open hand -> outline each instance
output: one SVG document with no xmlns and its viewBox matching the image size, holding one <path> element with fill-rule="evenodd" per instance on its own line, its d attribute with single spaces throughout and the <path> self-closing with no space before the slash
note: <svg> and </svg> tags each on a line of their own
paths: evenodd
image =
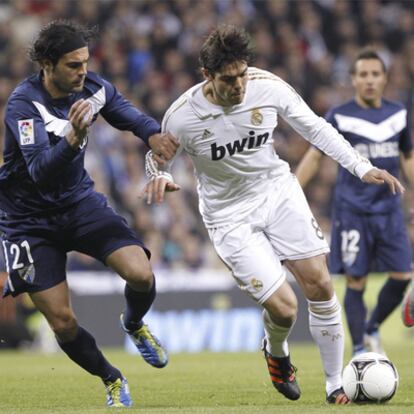
<svg viewBox="0 0 414 414">
<path fill-rule="evenodd" d="M 405 191 L 405 189 L 399 180 L 385 170 L 380 169 L 376 168 L 373 168 L 366 173 L 362 178 L 362 181 L 369 184 L 377 184 L 375 185 L 387 184 L 393 194 L 403 194 Z"/>
<path fill-rule="evenodd" d="M 165 192 L 172 192 L 180 190 L 180 186 L 176 184 L 169 179 L 161 175 L 154 178 L 146 184 L 142 192 L 140 193 L 140 197 L 145 197 L 146 195 L 146 200 L 147 204 L 151 204 L 154 200 L 158 204 L 163 202 Z"/>
</svg>

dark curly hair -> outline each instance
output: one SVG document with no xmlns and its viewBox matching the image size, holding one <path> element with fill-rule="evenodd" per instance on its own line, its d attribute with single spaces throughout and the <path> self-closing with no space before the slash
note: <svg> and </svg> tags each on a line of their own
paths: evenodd
<svg viewBox="0 0 414 414">
<path fill-rule="evenodd" d="M 71 20 L 56 20 L 51 22 L 41 29 L 41 30 L 28 51 L 29 58 L 34 62 L 38 62 L 40 63 L 45 60 L 51 61 L 54 66 L 58 63 L 59 59 L 63 55 L 64 45 L 75 37 L 82 38 L 86 44 L 97 35 L 98 31 L 97 25 L 89 29 Z"/>
<path fill-rule="evenodd" d="M 236 27 L 232 25 L 222 25 L 211 32 L 203 44 L 200 51 L 199 60 L 201 67 L 209 71 L 212 75 L 226 65 L 239 61 L 245 61 L 249 64 L 254 60 L 254 52 L 250 37 L 245 30 Z"/>
</svg>

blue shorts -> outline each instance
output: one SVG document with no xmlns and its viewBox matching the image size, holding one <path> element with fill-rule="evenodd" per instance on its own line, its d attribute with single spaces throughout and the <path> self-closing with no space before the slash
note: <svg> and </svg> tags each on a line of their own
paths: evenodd
<svg viewBox="0 0 414 414">
<path fill-rule="evenodd" d="M 107 256 L 119 248 L 129 245 L 140 245 L 150 258 L 150 253 L 129 227 L 125 219 L 116 213 L 108 204 L 105 196 L 94 191 L 92 194 L 69 208 L 54 213 L 21 218 L 6 216 L 0 219 L 0 229 L 3 233 L 2 240 L 8 274 L 7 282 L 4 289 L 3 296 L 11 295 L 16 296 L 23 292 L 37 292 L 53 287 L 66 279 L 66 253 L 73 250 L 89 255 L 105 263 Z"/>
<path fill-rule="evenodd" d="M 337 209 L 332 218 L 331 251 L 329 257 L 329 268 L 331 273 L 342 274 L 357 277 L 366 276 L 370 271 L 387 272 L 411 272 L 412 253 L 411 244 L 407 232 L 403 213 L 400 208 L 387 214 L 361 214 Z"/>
</svg>

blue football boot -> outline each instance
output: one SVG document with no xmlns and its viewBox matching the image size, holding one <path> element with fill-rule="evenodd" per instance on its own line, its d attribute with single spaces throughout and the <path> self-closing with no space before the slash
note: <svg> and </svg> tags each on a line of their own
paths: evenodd
<svg viewBox="0 0 414 414">
<path fill-rule="evenodd" d="M 119 378 L 114 381 L 103 381 L 106 388 L 107 396 L 107 403 L 108 407 L 120 408 L 124 408 L 131 407 L 133 404 L 129 391 L 128 381 L 124 378 Z"/>
<path fill-rule="evenodd" d="M 127 330 L 124 324 L 123 317 L 123 314 L 120 315 L 120 323 L 122 328 L 129 336 L 139 351 L 146 362 L 153 366 L 158 368 L 162 368 L 167 365 L 168 361 L 168 355 L 166 350 L 162 346 L 158 339 L 152 334 L 147 325 L 143 324 L 142 323 L 141 327 L 134 331 Z"/>
</svg>

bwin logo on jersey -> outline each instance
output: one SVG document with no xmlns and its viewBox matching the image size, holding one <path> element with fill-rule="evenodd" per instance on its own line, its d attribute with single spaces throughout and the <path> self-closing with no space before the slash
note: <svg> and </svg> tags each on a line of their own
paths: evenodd
<svg viewBox="0 0 414 414">
<path fill-rule="evenodd" d="M 256 136 L 254 131 L 249 131 L 249 137 L 246 137 L 240 140 L 236 140 L 233 142 L 228 143 L 224 146 L 218 145 L 214 142 L 211 146 L 211 155 L 213 162 L 222 159 L 228 151 L 229 156 L 233 156 L 236 152 L 239 153 L 243 152 L 245 149 L 249 149 L 260 146 L 263 144 L 265 144 L 269 137 L 269 133 L 268 132 Z"/>
</svg>

